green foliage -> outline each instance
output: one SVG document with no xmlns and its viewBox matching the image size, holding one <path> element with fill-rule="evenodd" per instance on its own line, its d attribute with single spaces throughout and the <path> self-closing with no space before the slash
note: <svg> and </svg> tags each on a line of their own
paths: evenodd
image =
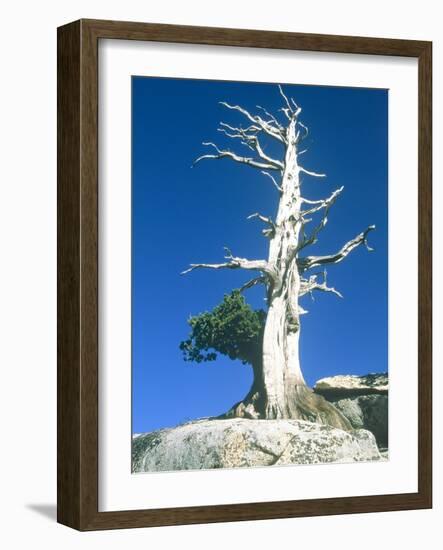
<svg viewBox="0 0 443 550">
<path fill-rule="evenodd" d="M 198 363 L 215 360 L 218 353 L 225 355 L 232 359 L 238 359 L 245 363 L 254 364 L 261 356 L 263 333 L 266 316 L 266 312 L 262 310 L 253 310 L 247 303 L 239 290 L 234 290 L 229 294 L 225 295 L 223 301 L 210 312 L 204 312 L 187 320 L 191 330 L 189 338 L 179 344 L 185 361 L 193 361 Z"/>
</svg>

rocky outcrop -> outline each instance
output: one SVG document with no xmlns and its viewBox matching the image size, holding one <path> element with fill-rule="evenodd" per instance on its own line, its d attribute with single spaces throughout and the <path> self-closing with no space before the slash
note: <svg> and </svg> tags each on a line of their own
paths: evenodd
<svg viewBox="0 0 443 550">
<path fill-rule="evenodd" d="M 323 396 L 335 405 L 350 422 L 354 429 L 365 429 L 371 431 L 375 436 L 379 447 L 384 448 L 388 447 L 388 376 L 385 372 L 360 376 L 344 375 L 321 379 L 314 385 L 314 391 Z"/>
<path fill-rule="evenodd" d="M 298 464 L 328 463 L 335 462 L 340 463 L 382 460 L 373 434 L 366 430 L 357 430 L 348 432 L 328 426 L 300 420 L 252 420 L 235 418 L 223 420 L 204 419 L 171 428 L 134 436 L 132 448 L 132 472 L 164 471 L 264 466 Z"/>
<path fill-rule="evenodd" d="M 338 398 L 353 397 L 360 395 L 367 395 L 374 394 L 387 395 L 388 391 L 388 377 L 387 373 L 373 373 L 362 376 L 350 375 L 341 375 L 319 379 L 314 386 L 315 392 L 324 396 L 329 400 Z"/>
</svg>

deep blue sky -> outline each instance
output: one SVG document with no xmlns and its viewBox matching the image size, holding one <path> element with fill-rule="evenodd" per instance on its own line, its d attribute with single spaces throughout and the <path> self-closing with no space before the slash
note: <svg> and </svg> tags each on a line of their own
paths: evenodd
<svg viewBox="0 0 443 550">
<path fill-rule="evenodd" d="M 187 318 L 218 305 L 224 295 L 250 278 L 249 272 L 198 270 L 185 276 L 179 275 L 191 262 L 223 262 L 223 247 L 228 246 L 234 254 L 254 259 L 267 257 L 268 242 L 260 233 L 260 222 L 245 219 L 255 211 L 274 216 L 279 198 L 271 182 L 254 169 L 228 160 L 204 161 L 192 169 L 193 160 L 206 151 L 201 141 L 212 141 L 232 148 L 241 146 L 216 131 L 220 120 L 237 125 L 245 122 L 241 115 L 218 105 L 223 100 L 254 111 L 257 103 L 275 114 L 282 105 L 277 85 L 269 84 L 132 77 L 132 258 L 133 432 L 142 432 L 177 424 L 189 419 L 222 413 L 247 393 L 252 379 L 251 369 L 220 355 L 216 361 L 198 365 L 184 362 L 178 345 L 188 334 Z M 363 246 L 352 252 L 344 262 L 328 268 L 328 282 L 343 293 L 343 301 L 331 294 L 316 293 L 315 302 L 305 297 L 302 304 L 310 313 L 302 317 L 301 364 L 307 382 L 312 385 L 318 378 L 343 373 L 362 374 L 387 370 L 387 122 L 388 94 L 386 90 L 287 85 L 283 88 L 303 109 L 300 120 L 310 127 L 310 135 L 305 143 L 310 148 L 301 158 L 305 168 L 328 174 L 326 179 L 305 177 L 302 189 L 304 196 L 313 199 L 325 197 L 343 184 L 346 188 L 330 212 L 329 221 L 318 242 L 308 253 L 332 253 L 372 223 L 378 228 L 369 235 L 369 242 L 376 250 L 370 254 Z M 255 307 L 264 307 L 263 292 L 258 288 L 246 292 L 246 299 Z M 267 152 L 279 154 L 274 144 L 268 144 Z"/>
</svg>

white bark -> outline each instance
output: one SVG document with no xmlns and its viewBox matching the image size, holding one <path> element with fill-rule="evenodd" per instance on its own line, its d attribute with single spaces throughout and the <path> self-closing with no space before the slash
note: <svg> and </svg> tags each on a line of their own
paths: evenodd
<svg viewBox="0 0 443 550">
<path fill-rule="evenodd" d="M 281 193 L 282 191 L 282 189 L 272 174 L 271 174 L 268 172 L 263 170 L 260 172 L 270 178 L 277 190 Z"/>
<path fill-rule="evenodd" d="M 216 150 L 216 154 L 209 154 L 203 155 L 199 157 L 194 161 L 193 165 L 205 159 L 218 159 L 227 158 L 237 162 L 243 164 L 256 168 L 267 170 L 279 170 L 281 167 L 277 162 L 263 155 L 259 158 L 264 158 L 266 162 L 261 162 L 250 157 L 246 157 L 238 155 L 230 151 L 224 150 L 220 150 L 214 143 L 210 142 L 203 142 L 203 145 L 212 147 Z"/>
<path fill-rule="evenodd" d="M 326 292 L 330 292 L 336 295 L 341 298 L 343 298 L 342 294 L 333 287 L 327 287 L 327 273 L 325 269 L 322 274 L 323 278 L 323 282 L 319 283 L 317 279 L 319 274 L 314 274 L 309 277 L 309 279 L 301 279 L 301 286 L 299 294 L 299 298 L 309 293 L 312 297 L 312 292 L 315 290 Z"/>
<path fill-rule="evenodd" d="M 222 269 L 226 268 L 231 269 L 237 269 L 239 268 L 247 270 L 253 270 L 260 271 L 272 280 L 274 280 L 276 276 L 273 266 L 264 260 L 250 260 L 243 258 L 232 256 L 231 252 L 227 248 L 225 258 L 229 260 L 223 263 L 215 264 L 199 263 L 201 264 L 191 264 L 190 268 L 182 272 L 183 275 L 200 268 L 218 269 Z"/>
<path fill-rule="evenodd" d="M 302 372 L 300 364 L 299 351 L 300 327 L 297 331 L 293 331 L 287 334 L 287 340 L 286 350 L 287 372 L 289 377 L 295 385 L 306 385 Z"/>
<path fill-rule="evenodd" d="M 267 404 L 266 405 L 266 418 L 280 418 L 284 417 L 284 402 L 285 398 L 284 383 L 284 373 L 286 366 L 285 344 L 286 338 L 285 330 L 286 304 L 282 296 L 278 296 L 271 301 L 267 315 L 263 341 L 263 380 L 266 391 Z"/>
<path fill-rule="evenodd" d="M 246 117 L 249 121 L 253 123 L 252 127 L 249 127 L 258 132 L 262 131 L 272 138 L 274 138 L 283 143 L 285 143 L 284 132 L 284 128 L 283 130 L 276 126 L 271 122 L 263 120 L 260 116 L 256 115 L 255 116 L 251 115 L 248 111 L 244 109 L 239 106 L 229 104 L 225 102 L 221 102 L 221 106 L 222 105 L 229 109 L 238 111 Z"/>
<path fill-rule="evenodd" d="M 363 232 L 358 235 L 353 239 L 347 242 L 339 251 L 334 254 L 323 256 L 309 256 L 304 258 L 300 258 L 298 261 L 299 268 L 303 271 L 322 265 L 333 263 L 338 263 L 345 259 L 350 252 L 362 244 L 364 244 L 369 252 L 373 250 L 367 243 L 367 235 L 370 231 L 375 230 L 375 225 L 371 225 Z"/>
<path fill-rule="evenodd" d="M 376 227 L 371 226 L 343 246 L 337 253 L 324 256 L 299 256 L 300 251 L 315 243 L 321 230 L 326 226 L 329 211 L 342 191 L 342 187 L 333 192 L 328 198 L 320 200 L 310 200 L 301 196 L 301 175 L 324 178 L 325 174 L 308 170 L 298 164 L 298 157 L 306 150 L 298 151 L 299 144 L 308 134 L 308 129 L 298 119 L 302 109 L 278 87 L 285 105 L 280 109 L 288 121 L 283 125 L 263 107 L 258 107 L 264 114 L 266 119 L 258 115 L 253 115 L 241 107 L 222 102 L 226 108 L 239 112 L 251 123 L 247 128 L 237 127 L 221 122 L 219 130 L 229 138 L 237 139 L 254 153 L 254 157 L 247 157 L 219 148 L 214 143 L 204 143 L 215 149 L 216 153 L 203 155 L 196 160 L 194 164 L 204 159 L 220 159 L 225 158 L 260 169 L 272 182 L 279 192 L 279 203 L 275 221 L 258 213 L 253 214 L 248 218 L 257 218 L 267 226 L 262 232 L 269 238 L 268 260 L 250 260 L 234 256 L 228 251 L 225 262 L 217 264 L 200 263 L 191 265 L 185 274 L 197 268 L 257 270 L 261 274 L 244 284 L 241 291 L 261 283 L 266 286 L 268 309 L 264 333 L 261 372 L 257 374 L 258 366 L 254 366 L 255 377 L 253 386 L 247 397 L 233 408 L 229 414 L 269 418 L 320 418 L 343 428 L 347 423 L 337 411 L 317 396 L 313 397 L 307 387 L 300 366 L 299 355 L 300 315 L 307 312 L 298 304 L 300 298 L 315 291 L 328 292 L 343 297 L 336 289 L 327 285 L 326 272 L 307 275 L 307 271 L 317 266 L 340 262 L 353 250 L 361 244 L 367 245 L 367 233 Z M 272 158 L 266 154 L 259 140 L 259 134 L 276 140 L 284 145 L 284 156 L 282 160 Z M 307 236 L 305 227 L 313 220 L 307 217 L 322 212 L 322 218 Z M 303 204 L 310 206 L 303 211 Z"/>
</svg>

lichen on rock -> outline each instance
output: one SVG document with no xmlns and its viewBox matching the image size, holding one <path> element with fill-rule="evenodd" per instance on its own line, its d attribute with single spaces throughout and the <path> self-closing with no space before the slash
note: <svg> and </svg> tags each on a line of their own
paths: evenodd
<svg viewBox="0 0 443 550">
<path fill-rule="evenodd" d="M 224 468 L 275 466 L 293 464 L 342 463 L 381 460 L 374 436 L 366 430 L 357 430 L 349 432 L 328 426 L 300 420 L 252 420 L 235 418 L 223 420 L 203 420 L 191 422 L 177 427 L 139 435 L 133 439 L 132 460 L 133 472 L 167 471 Z"/>
</svg>

